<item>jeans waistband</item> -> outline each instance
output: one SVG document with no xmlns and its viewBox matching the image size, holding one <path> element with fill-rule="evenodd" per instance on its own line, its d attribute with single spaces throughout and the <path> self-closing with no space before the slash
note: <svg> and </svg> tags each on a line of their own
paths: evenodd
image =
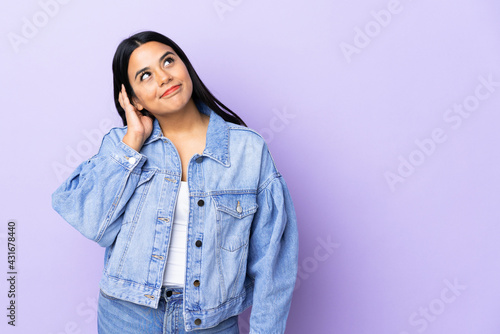
<svg viewBox="0 0 500 334">
<path fill-rule="evenodd" d="M 182 298 L 183 292 L 183 288 L 181 287 L 174 287 L 162 286 L 161 291 L 161 296 L 166 299 L 169 298 Z"/>
</svg>

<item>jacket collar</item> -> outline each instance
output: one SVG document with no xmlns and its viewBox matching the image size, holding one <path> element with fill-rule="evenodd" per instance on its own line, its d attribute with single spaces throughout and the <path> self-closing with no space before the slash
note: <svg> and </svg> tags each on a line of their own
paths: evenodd
<svg viewBox="0 0 500 334">
<path fill-rule="evenodd" d="M 206 141 L 206 145 L 202 155 L 209 157 L 227 167 L 230 167 L 229 152 L 229 127 L 225 120 L 211 109 L 203 102 L 194 100 L 199 111 L 211 117 L 210 118 L 207 130 Z M 153 124 L 153 129 L 151 134 L 145 142 L 144 145 L 149 144 L 163 137 L 163 134 L 157 119 L 154 119 Z"/>
</svg>

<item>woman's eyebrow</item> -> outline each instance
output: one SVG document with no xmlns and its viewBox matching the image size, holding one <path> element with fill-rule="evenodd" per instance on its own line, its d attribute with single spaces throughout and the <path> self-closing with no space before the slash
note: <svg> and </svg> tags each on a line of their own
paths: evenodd
<svg viewBox="0 0 500 334">
<path fill-rule="evenodd" d="M 161 62 L 166 56 L 170 54 L 175 55 L 173 52 L 169 51 L 168 51 L 160 57 L 159 62 Z M 149 69 L 149 67 L 146 67 L 136 72 L 136 74 L 134 78 L 135 81 L 137 77 L 140 73 L 141 73 Z"/>
</svg>

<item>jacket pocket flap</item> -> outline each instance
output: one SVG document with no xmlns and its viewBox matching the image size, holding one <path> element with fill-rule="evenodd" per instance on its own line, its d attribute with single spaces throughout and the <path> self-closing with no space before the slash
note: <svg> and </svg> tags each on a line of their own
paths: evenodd
<svg viewBox="0 0 500 334">
<path fill-rule="evenodd" d="M 148 181 L 152 178 L 155 173 L 155 170 L 145 170 L 147 171 L 142 171 L 139 181 L 137 185 L 137 187 L 138 187 L 144 183 Z"/>
<path fill-rule="evenodd" d="M 256 194 L 250 193 L 245 193 L 243 194 L 225 194 L 213 196 L 217 211 L 218 210 L 226 213 L 236 218 L 240 219 L 256 212 L 258 207 L 256 200 Z"/>
</svg>

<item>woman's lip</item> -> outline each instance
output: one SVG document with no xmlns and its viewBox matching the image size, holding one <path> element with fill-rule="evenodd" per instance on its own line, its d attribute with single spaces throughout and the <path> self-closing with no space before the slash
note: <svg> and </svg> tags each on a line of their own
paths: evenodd
<svg viewBox="0 0 500 334">
<path fill-rule="evenodd" d="M 161 96 L 162 98 L 174 91 L 176 91 L 180 86 L 181 85 L 177 85 L 172 87 L 171 88 L 164 92 L 162 96 Z"/>
</svg>

